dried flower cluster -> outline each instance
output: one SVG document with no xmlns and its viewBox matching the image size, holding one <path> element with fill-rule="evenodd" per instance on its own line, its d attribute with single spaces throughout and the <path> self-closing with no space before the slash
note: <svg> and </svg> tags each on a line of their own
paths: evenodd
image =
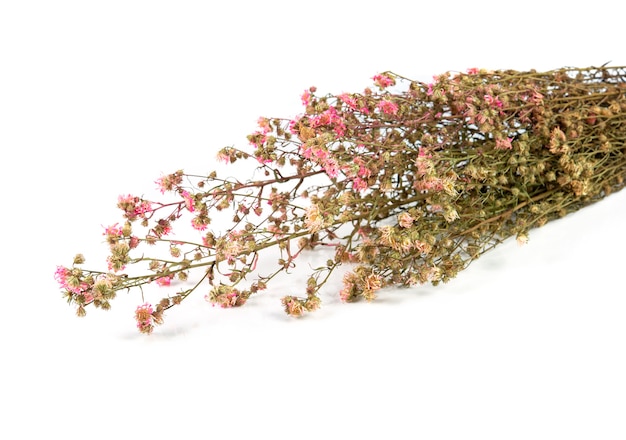
<svg viewBox="0 0 626 440">
<path fill-rule="evenodd" d="M 373 76 L 374 85 L 360 93 L 318 96 L 313 86 L 302 95 L 303 113 L 292 119 L 260 118 L 258 131 L 248 136 L 251 146 L 244 150 L 229 147 L 219 151 L 218 160 L 230 164 L 244 160 L 254 160 L 263 178 L 243 180 L 220 178 L 215 171 L 204 177 L 177 171 L 156 181 L 167 201 L 146 200 L 130 195 L 120 196 L 118 206 L 123 212 L 124 224 L 107 227 L 104 234 L 110 249 L 107 271 L 83 270 L 84 258 L 79 254 L 71 267 L 59 267 L 55 275 L 69 303 L 75 304 L 81 317 L 87 305 L 108 309 L 117 291 L 138 288 L 148 284 L 172 287 L 196 274 L 192 287 L 168 294 L 154 306 L 146 302 L 135 311 L 138 330 L 147 334 L 163 321 L 164 311 L 182 302 L 193 290 L 202 289 L 211 303 L 226 307 L 240 306 L 282 272 L 294 267 L 300 254 L 321 246 L 331 246 L 335 256 L 311 273 L 302 296 L 287 295 L 281 300 L 287 314 L 299 316 L 320 306 L 319 291 L 335 268 L 344 263 L 352 265 L 339 295 L 343 301 L 372 300 L 383 286 L 447 282 L 482 254 L 512 236 L 525 243 L 530 229 L 584 207 L 623 187 L 626 170 L 626 67 L 566 68 L 545 72 L 493 71 L 470 69 L 465 73 L 445 73 L 424 84 L 389 72 Z M 270 247 L 281 253 L 273 273 L 259 274 L 256 268 L 261 254 Z M 182 224 L 196 232 L 197 240 L 174 240 L 174 224 Z M 210 229 L 212 218 L 227 213 L 232 225 L 221 232 Z M 168 256 L 148 256 L 150 246 L 165 245 Z M 134 275 L 126 272 L 129 265 L 145 264 L 144 272 Z"/>
</svg>

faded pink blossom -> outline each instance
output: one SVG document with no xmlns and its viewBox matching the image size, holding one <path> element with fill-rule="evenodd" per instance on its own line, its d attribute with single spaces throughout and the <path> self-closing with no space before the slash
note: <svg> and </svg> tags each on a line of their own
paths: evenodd
<svg viewBox="0 0 626 440">
<path fill-rule="evenodd" d="M 420 148 L 419 150 L 418 157 L 415 161 L 418 176 L 424 176 L 432 172 L 434 168 L 434 164 L 432 160 L 432 154 L 426 152 L 426 148 Z"/>
<path fill-rule="evenodd" d="M 329 156 L 329 152 L 325 149 L 320 147 L 317 147 L 311 150 L 314 156 L 321 161 L 327 160 Z"/>
<path fill-rule="evenodd" d="M 412 226 L 415 219 L 407 212 L 402 212 L 398 217 L 398 223 L 401 227 L 405 228 L 409 228 Z"/>
<path fill-rule="evenodd" d="M 159 219 L 155 228 L 151 230 L 159 237 L 163 237 L 161 236 L 167 235 L 172 232 L 172 227 L 170 221 L 166 219 Z"/>
<path fill-rule="evenodd" d="M 223 149 L 217 153 L 216 158 L 218 162 L 222 162 L 226 164 L 229 164 L 230 162 L 230 155 Z"/>
<path fill-rule="evenodd" d="M 152 333 L 154 328 L 153 321 L 154 323 L 153 314 L 153 309 L 151 304 L 146 303 L 142 305 L 137 307 L 135 313 L 135 319 L 137 323 L 137 327 L 141 333 Z"/>
<path fill-rule="evenodd" d="M 495 148 L 501 150 L 508 150 L 512 149 L 512 145 L 511 143 L 513 139 L 511 138 L 507 138 L 505 139 L 496 139 L 496 143 Z"/>
<path fill-rule="evenodd" d="M 340 296 L 341 301 L 345 302 L 349 302 L 355 299 L 357 295 L 356 293 L 357 289 L 356 282 L 356 277 L 353 272 L 349 272 L 344 275 L 343 280 L 343 287 L 340 292 L 339 296 Z"/>
<path fill-rule="evenodd" d="M 165 276 L 157 279 L 156 280 L 157 285 L 162 286 L 160 287 L 170 286 L 171 282 L 171 280 L 170 276 Z"/>
<path fill-rule="evenodd" d="M 372 79 L 374 80 L 375 84 L 379 86 L 380 88 L 384 88 L 395 85 L 395 80 L 391 77 L 388 76 L 384 74 L 377 74 L 379 75 L 375 75 Z"/>
<path fill-rule="evenodd" d="M 417 250 L 422 254 L 429 254 L 432 249 L 432 245 L 426 242 L 420 241 L 416 241 L 412 243 L 412 247 Z"/>
<path fill-rule="evenodd" d="M 206 235 L 202 237 L 202 239 L 203 245 L 207 247 L 212 248 L 214 247 L 214 243 L 213 239 Z"/>
<path fill-rule="evenodd" d="M 355 191 L 359 191 L 361 192 L 365 191 L 368 187 L 367 181 L 364 180 L 359 177 L 358 177 L 353 180 L 352 187 Z"/>
<path fill-rule="evenodd" d="M 264 117 L 260 117 L 257 122 L 259 127 L 261 128 L 261 133 L 265 134 L 269 133 L 271 131 L 270 120 Z"/>
<path fill-rule="evenodd" d="M 305 220 L 304 219 L 305 226 L 309 231 L 313 233 L 318 231 L 322 228 L 324 224 L 324 220 L 321 212 L 318 205 L 313 204 L 306 209 Z"/>
<path fill-rule="evenodd" d="M 166 180 L 166 176 L 163 176 L 159 178 L 154 182 L 157 184 L 157 187 L 161 193 L 162 194 L 164 194 L 168 189 L 168 185 Z"/>
<path fill-rule="evenodd" d="M 301 101 L 303 106 L 307 106 L 310 104 L 311 96 L 310 90 L 305 90 L 301 96 Z"/>
<path fill-rule="evenodd" d="M 430 176 L 415 182 L 414 184 L 414 188 L 421 191 L 442 191 L 444 188 L 444 179 L 438 177 Z"/>
<path fill-rule="evenodd" d="M 535 104 L 539 105 L 543 103 L 544 96 L 540 93 L 537 91 L 533 91 L 532 96 L 531 94 L 530 100 Z"/>
<path fill-rule="evenodd" d="M 324 164 L 323 165 L 324 170 L 329 177 L 332 178 L 336 178 L 338 175 L 339 171 L 339 167 L 336 161 L 337 160 L 331 159 L 326 160 Z"/>
<path fill-rule="evenodd" d="M 116 260 L 114 260 L 112 256 L 108 256 L 106 259 L 107 265 L 107 267 L 109 271 L 118 272 L 123 270 L 127 267 L 123 264 L 121 264 Z"/>
<path fill-rule="evenodd" d="M 479 69 L 475 67 L 472 67 L 467 69 L 467 73 L 470 75 L 474 75 L 479 73 Z"/>
<path fill-rule="evenodd" d="M 268 232 L 269 232 L 278 238 L 283 237 L 285 234 L 283 230 L 279 227 L 274 224 L 270 224 L 267 228 Z"/>
<path fill-rule="evenodd" d="M 341 101 L 342 101 L 352 109 L 355 110 L 359 107 L 358 106 L 356 99 L 352 96 L 346 93 L 344 93 L 338 96 Z"/>
<path fill-rule="evenodd" d="M 159 190 L 162 194 L 173 189 L 177 185 L 179 185 L 182 181 L 182 172 L 178 172 L 171 174 L 162 176 L 155 181 Z"/>
<path fill-rule="evenodd" d="M 129 240 L 129 248 L 132 249 L 136 248 L 139 245 L 140 241 L 138 237 L 136 236 L 131 236 Z"/>
<path fill-rule="evenodd" d="M 223 308 L 230 308 L 239 306 L 243 305 L 246 301 L 246 297 L 243 296 L 239 290 L 235 289 L 220 293 L 218 291 L 215 287 L 212 294 L 205 295 L 205 300 L 210 302 L 214 305 L 218 305 Z"/>
<path fill-rule="evenodd" d="M 122 228 L 118 226 L 118 222 L 113 225 L 108 227 L 105 227 L 105 231 L 103 235 L 115 237 L 120 237 L 123 235 Z"/>
<path fill-rule="evenodd" d="M 255 132 L 248 136 L 249 143 L 257 148 L 259 148 L 263 146 L 267 140 L 267 138 L 266 134 L 260 131 L 255 131 Z"/>
<path fill-rule="evenodd" d="M 342 136 L 345 132 L 346 127 L 343 118 L 339 115 L 335 107 L 331 107 L 320 114 L 310 118 L 311 127 L 315 128 L 323 126 L 329 126 L 333 127 L 335 131 L 338 136 Z"/>
<path fill-rule="evenodd" d="M 218 241 L 217 246 L 217 258 L 221 260 L 226 260 L 230 264 L 235 264 L 236 258 L 240 256 L 244 249 L 244 245 L 242 241 L 243 231 L 232 231 L 223 239 Z"/>
<path fill-rule="evenodd" d="M 372 171 L 368 168 L 364 166 L 359 166 L 359 169 L 357 173 L 358 176 L 366 179 L 370 177 L 372 173 Z"/>
<path fill-rule="evenodd" d="M 292 296 L 285 296 L 282 300 L 286 313 L 292 316 L 298 317 L 303 315 L 305 310 L 304 306 L 301 301 L 296 298 Z"/>
<path fill-rule="evenodd" d="M 86 294 L 90 287 L 88 283 L 79 280 L 72 272 L 72 270 L 62 266 L 58 266 L 55 272 L 54 278 L 59 284 L 63 288 L 75 294 Z"/>
<path fill-rule="evenodd" d="M 301 154 L 307 159 L 310 159 L 313 153 L 313 149 L 308 145 L 306 144 L 302 144 L 300 147 Z"/>
<path fill-rule="evenodd" d="M 359 168 L 357 172 L 357 176 L 366 179 L 370 177 L 372 173 L 372 171 L 368 168 L 366 163 L 365 162 L 361 157 L 357 156 L 356 156 L 353 161 Z"/>
<path fill-rule="evenodd" d="M 207 229 L 207 224 L 203 218 L 201 217 L 194 217 L 191 222 L 193 228 L 199 231 L 203 231 Z"/>
<path fill-rule="evenodd" d="M 303 116 L 302 115 L 298 115 L 295 119 L 289 121 L 289 132 L 292 134 L 297 135 L 299 132 L 297 128 L 298 123 L 299 125 L 300 118 L 301 120 Z"/>
<path fill-rule="evenodd" d="M 501 102 L 499 98 L 486 94 L 488 95 L 484 95 L 485 102 L 491 106 L 494 107 L 498 108 L 502 108 L 503 107 L 503 103 Z"/>
<path fill-rule="evenodd" d="M 343 120 L 339 120 L 335 123 L 334 128 L 334 130 L 338 137 L 344 136 L 346 129 L 345 122 L 344 124 Z"/>
<path fill-rule="evenodd" d="M 340 300 L 344 302 L 348 302 L 352 299 L 354 286 L 351 284 L 344 284 L 343 289 L 341 289 L 339 294 L 340 298 Z"/>
<path fill-rule="evenodd" d="M 378 290 L 382 287 L 383 281 L 382 277 L 380 275 L 376 274 L 369 274 L 365 279 L 365 289 L 374 292 Z"/>
<path fill-rule="evenodd" d="M 62 287 L 67 289 L 67 278 L 69 274 L 69 269 L 62 266 L 57 266 L 54 276 L 55 279 Z"/>
<path fill-rule="evenodd" d="M 134 196 L 130 195 L 120 195 L 118 198 L 118 202 L 117 206 L 124 211 L 124 215 L 128 220 L 132 221 L 138 218 L 145 218 L 146 214 L 152 212 L 151 203 Z"/>
<path fill-rule="evenodd" d="M 378 107 L 383 113 L 387 114 L 391 114 L 395 115 L 397 113 L 398 109 L 398 105 L 391 101 L 387 100 L 383 100 L 378 103 Z"/>
<path fill-rule="evenodd" d="M 185 205 L 188 211 L 193 212 L 195 211 L 195 201 L 188 191 L 184 190 L 181 193 L 181 195 L 185 201 Z"/>
</svg>

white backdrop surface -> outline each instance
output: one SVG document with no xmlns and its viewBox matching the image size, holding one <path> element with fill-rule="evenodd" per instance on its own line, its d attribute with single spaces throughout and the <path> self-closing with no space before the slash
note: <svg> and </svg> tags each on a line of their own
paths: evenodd
<svg viewBox="0 0 626 440">
<path fill-rule="evenodd" d="M 4 271 L 0 317 L 0 438 L 134 438 L 171 439 L 215 438 L 556 439 L 623 439 L 626 435 L 626 289 L 622 280 L 626 193 L 616 194 L 591 207 L 531 232 L 527 246 L 508 241 L 483 257 L 446 286 L 383 291 L 374 303 L 342 304 L 337 297 L 339 278 L 324 291 L 323 309 L 300 320 L 284 316 L 278 298 L 307 278 L 303 269 L 240 309 L 213 309 L 199 293 L 167 315 L 165 324 L 148 337 L 136 333 L 132 315 L 141 298 L 122 294 L 107 313 L 92 310 L 80 320 L 61 298 L 52 274 L 58 264 L 70 264 L 74 254 L 82 251 L 95 266 L 106 251 L 101 227 L 118 221 L 117 195 L 154 192 L 156 177 L 180 169 L 201 174 L 215 168 L 215 152 L 225 145 L 245 146 L 259 116 L 291 117 L 300 112 L 300 93 L 313 84 L 323 93 L 361 91 L 377 72 L 388 70 L 425 81 L 435 74 L 472 67 L 530 69 L 625 63 L 622 18 L 612 2 L 602 0 L 589 4 L 537 1 L 515 2 L 294 1 L 22 1 L 3 1 L 0 8 L 0 174 L 3 206 L 0 220 Z"/>
</svg>

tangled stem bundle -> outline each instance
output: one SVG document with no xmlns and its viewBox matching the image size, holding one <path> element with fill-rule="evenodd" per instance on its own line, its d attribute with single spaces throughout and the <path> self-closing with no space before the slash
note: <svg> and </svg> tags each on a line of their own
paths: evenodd
<svg viewBox="0 0 626 440">
<path fill-rule="evenodd" d="M 243 305 L 253 294 L 265 289 L 275 276 L 294 267 L 300 254 L 321 246 L 331 246 L 335 256 L 311 273 L 301 296 L 288 295 L 281 299 L 287 313 L 297 316 L 320 307 L 319 291 L 335 268 L 347 262 L 354 268 L 344 276 L 341 300 L 373 299 L 384 286 L 446 282 L 488 250 L 512 236 L 524 243 L 529 230 L 584 207 L 623 187 L 626 170 L 626 68 L 620 67 L 563 68 L 547 72 L 491 71 L 471 69 L 466 73 L 444 73 L 429 84 L 386 73 L 374 76 L 374 87 L 359 93 L 317 96 L 313 87 L 301 95 L 305 112 L 293 119 L 259 118 L 259 130 L 247 137 L 252 146 L 245 150 L 227 147 L 217 157 L 227 163 L 253 160 L 263 177 L 244 180 L 220 178 L 215 171 L 204 177 L 177 171 L 156 181 L 168 201 L 145 200 L 135 196 L 120 196 L 118 206 L 124 214 L 125 224 L 108 227 L 105 232 L 110 251 L 107 270 L 83 270 L 84 257 L 77 255 L 72 267 L 59 266 L 55 275 L 69 303 L 77 304 L 77 315 L 83 316 L 87 305 L 108 309 L 118 290 L 139 289 L 150 283 L 171 288 L 193 279 L 192 285 L 167 295 L 155 305 L 146 302 L 135 310 L 138 329 L 146 334 L 163 321 L 164 312 L 201 288 L 210 302 L 226 307 Z M 274 270 L 267 274 L 257 271 L 258 259 L 268 247 L 277 249 L 280 255 Z M 212 217 L 227 213 L 232 225 L 221 231 L 210 230 Z M 173 226 L 190 227 L 197 239 L 181 240 L 173 239 Z M 151 245 L 165 245 L 167 256 L 148 256 Z M 139 274 L 127 273 L 127 267 L 145 264 Z"/>
</svg>

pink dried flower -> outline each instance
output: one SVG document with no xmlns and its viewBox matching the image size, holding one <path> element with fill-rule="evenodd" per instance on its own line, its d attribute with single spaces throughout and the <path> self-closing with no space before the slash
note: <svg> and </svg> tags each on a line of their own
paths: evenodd
<svg viewBox="0 0 626 440">
<path fill-rule="evenodd" d="M 232 289 L 221 285 L 222 289 L 218 288 L 214 288 L 211 293 L 205 296 L 205 300 L 209 301 L 214 305 L 218 305 L 223 308 L 230 308 L 239 306 L 243 305 L 246 301 L 246 297 L 242 295 L 240 291 L 236 289 Z"/>
<path fill-rule="evenodd" d="M 70 292 L 77 294 L 83 294 L 90 289 L 90 285 L 84 281 L 74 274 L 72 270 L 62 266 L 58 266 L 55 272 L 54 278 L 59 284 L 63 288 Z"/>
<path fill-rule="evenodd" d="M 258 125 L 261 129 L 261 133 L 265 134 L 269 133 L 271 130 L 270 122 L 268 118 L 263 117 L 259 117 L 258 122 L 257 120 Z"/>
<path fill-rule="evenodd" d="M 289 123 L 288 127 L 290 133 L 295 135 L 299 134 L 298 127 L 299 121 L 301 120 L 303 116 L 302 115 L 298 115 L 297 117 L 292 120 L 289 121 Z"/>
<path fill-rule="evenodd" d="M 231 265 L 235 263 L 236 258 L 240 256 L 244 249 L 244 244 L 242 240 L 243 232 L 241 231 L 232 231 L 223 239 L 218 240 L 216 252 L 216 260 L 225 260 Z"/>
<path fill-rule="evenodd" d="M 162 176 L 155 181 L 159 190 L 163 195 L 167 191 L 171 190 L 177 185 L 182 184 L 182 171 L 177 171 L 177 172 L 167 175 Z"/>
<path fill-rule="evenodd" d="M 193 212 L 195 211 L 195 201 L 188 191 L 182 190 L 181 195 L 185 201 L 185 205 L 188 211 Z"/>
<path fill-rule="evenodd" d="M 230 163 L 231 157 L 225 149 L 223 149 L 218 152 L 216 156 L 216 160 L 223 163 L 228 164 Z"/>
<path fill-rule="evenodd" d="M 166 176 L 163 176 L 159 178 L 154 182 L 157 184 L 157 187 L 161 193 L 162 194 L 164 194 L 168 189 L 168 184 L 166 180 Z"/>
<path fill-rule="evenodd" d="M 313 233 L 318 231 L 322 228 L 324 224 L 324 220 L 318 205 L 313 204 L 307 208 L 304 222 L 306 227 L 309 231 Z"/>
<path fill-rule="evenodd" d="M 192 226 L 195 230 L 202 231 L 206 230 L 207 228 L 208 222 L 206 218 L 201 216 L 197 216 L 193 218 L 191 222 Z"/>
<path fill-rule="evenodd" d="M 492 95 L 484 95 L 485 102 L 491 106 L 492 107 L 498 108 L 502 108 L 503 107 L 503 103 L 501 102 L 499 98 L 491 96 Z"/>
<path fill-rule="evenodd" d="M 267 139 L 267 135 L 260 131 L 257 131 L 247 136 L 247 140 L 248 139 L 250 144 L 257 148 L 261 147 L 266 143 Z"/>
<path fill-rule="evenodd" d="M 304 306 L 307 311 L 314 311 L 320 308 L 321 304 L 321 300 L 317 297 L 315 296 L 311 296 L 313 297 L 308 297 L 304 303 Z"/>
<path fill-rule="evenodd" d="M 323 166 L 324 170 L 329 177 L 332 178 L 336 178 L 338 175 L 339 171 L 339 167 L 335 159 L 329 159 L 324 162 Z"/>
<path fill-rule="evenodd" d="M 138 237 L 136 236 L 131 236 L 129 240 L 129 248 L 132 249 L 136 248 L 139 245 L 140 241 Z"/>
<path fill-rule="evenodd" d="M 501 150 L 508 150 L 512 149 L 512 138 L 507 138 L 503 139 L 496 139 L 496 143 L 495 148 Z"/>
<path fill-rule="evenodd" d="M 346 302 L 354 301 L 357 297 L 357 280 L 356 276 L 353 272 L 349 272 L 344 275 L 343 280 L 343 288 L 339 294 L 341 301 Z"/>
<path fill-rule="evenodd" d="M 166 276 L 158 278 L 156 280 L 157 285 L 162 286 L 160 287 L 170 286 L 171 282 L 171 277 L 169 276 Z"/>
<path fill-rule="evenodd" d="M 145 218 L 147 213 L 153 212 L 152 211 L 151 203 L 134 196 L 130 195 L 120 195 L 118 198 L 118 202 L 117 206 L 124 211 L 124 215 L 128 220 L 132 221 L 138 218 Z"/>
<path fill-rule="evenodd" d="M 334 107 L 330 107 L 330 108 L 318 115 L 310 118 L 311 127 L 314 128 L 326 126 L 331 126 L 334 130 L 338 136 L 342 136 L 345 132 L 346 127 L 343 118 L 339 115 Z"/>
<path fill-rule="evenodd" d="M 412 247 L 417 250 L 422 254 L 428 254 L 432 250 L 432 246 L 428 243 L 421 241 L 416 241 L 412 243 Z"/>
<path fill-rule="evenodd" d="M 297 298 L 292 296 L 287 296 L 282 299 L 282 303 L 285 309 L 286 313 L 292 316 L 298 317 L 303 315 L 305 310 L 303 303 Z"/>
<path fill-rule="evenodd" d="M 387 100 L 383 100 L 378 103 L 378 107 L 383 113 L 387 114 L 394 115 L 397 113 L 398 109 L 398 105 L 391 101 Z"/>
<path fill-rule="evenodd" d="M 123 235 L 122 228 L 118 227 L 118 222 L 113 225 L 108 227 L 105 227 L 105 232 L 102 234 L 108 237 L 122 237 Z"/>
<path fill-rule="evenodd" d="M 135 319 L 137 323 L 137 327 L 141 333 L 151 334 L 154 328 L 153 321 L 153 314 L 154 312 L 151 304 L 147 303 L 137 307 L 135 313 Z"/>
<path fill-rule="evenodd" d="M 346 93 L 344 93 L 338 96 L 341 101 L 342 101 L 352 109 L 355 110 L 358 108 L 357 99 L 352 96 Z"/>
<path fill-rule="evenodd" d="M 379 74 L 377 75 L 376 75 L 372 78 L 377 86 L 378 86 L 382 89 L 386 88 L 387 87 L 395 85 L 395 80 L 391 77 L 388 76 L 384 74 Z"/>
<path fill-rule="evenodd" d="M 357 191 L 361 192 L 365 191 L 368 187 L 367 181 L 364 180 L 359 177 L 358 177 L 353 180 L 352 187 L 355 191 Z"/>
<path fill-rule="evenodd" d="M 543 101 L 544 97 L 541 93 L 537 91 L 533 91 L 532 96 L 531 94 L 530 100 L 535 104 L 539 105 L 543 104 Z"/>
<path fill-rule="evenodd" d="M 109 271 L 118 272 L 123 270 L 127 267 L 126 266 L 122 260 L 118 257 L 115 257 L 111 255 L 110 255 L 106 258 L 107 266 L 107 267 Z"/>
<path fill-rule="evenodd" d="M 57 266 L 57 270 L 54 273 L 54 279 L 65 288 L 67 277 L 69 273 L 70 270 L 66 267 L 61 266 Z"/>
<path fill-rule="evenodd" d="M 412 226 L 415 219 L 407 212 L 402 212 L 398 217 L 398 223 L 401 227 L 405 228 L 409 228 Z"/>
</svg>

